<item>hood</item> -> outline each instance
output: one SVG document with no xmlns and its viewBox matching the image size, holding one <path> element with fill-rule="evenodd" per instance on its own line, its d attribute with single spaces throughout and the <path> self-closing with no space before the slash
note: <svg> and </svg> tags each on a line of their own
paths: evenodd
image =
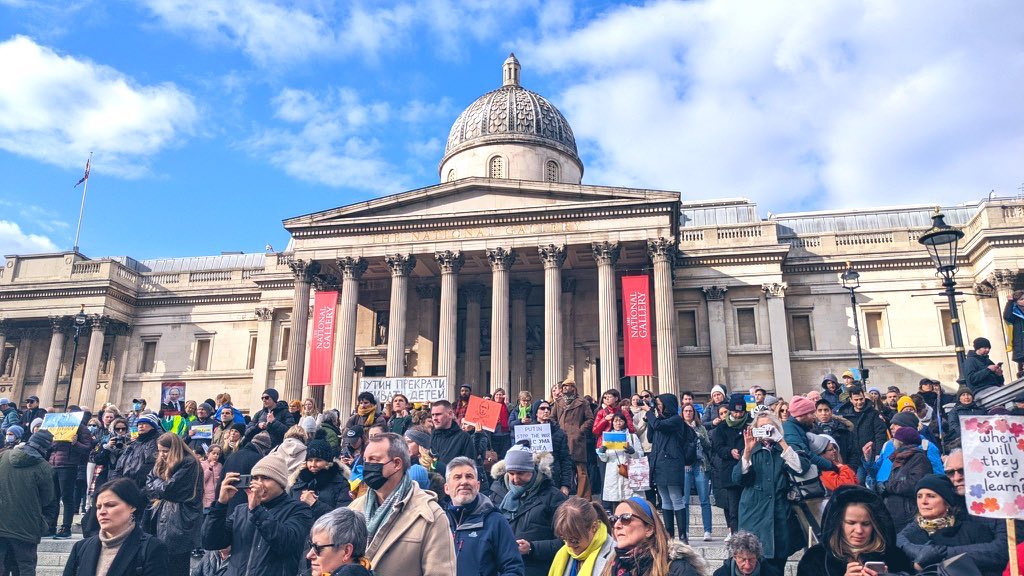
<svg viewBox="0 0 1024 576">
<path fill-rule="evenodd" d="M 841 425 L 848 429 L 849 431 L 853 431 L 855 427 L 853 423 L 845 417 L 833 414 L 832 419 L 833 422 L 836 422 Z"/>
<path fill-rule="evenodd" d="M 680 560 L 686 561 L 694 570 L 698 576 L 709 576 L 711 572 L 703 556 L 696 550 L 689 545 L 680 541 L 670 540 L 668 550 L 669 561 Z"/>
<path fill-rule="evenodd" d="M 548 452 L 539 452 L 533 454 L 533 460 L 537 468 L 539 474 L 543 477 L 549 479 L 551 478 L 551 468 L 553 461 L 553 456 Z M 491 475 L 493 479 L 498 480 L 502 479 L 506 472 L 506 468 L 504 458 L 493 465 L 491 471 Z"/>
<path fill-rule="evenodd" d="M 40 464 L 45 461 L 32 455 L 19 448 L 26 445 L 21 445 L 14 450 L 10 450 L 11 455 L 10 456 L 11 465 L 15 468 L 29 468 Z"/>
<path fill-rule="evenodd" d="M 826 383 L 829 381 L 834 381 L 837 385 L 837 394 L 841 387 L 837 378 L 834 374 L 829 373 L 825 375 L 820 385 L 822 391 L 826 392 L 828 391 Z"/>
<path fill-rule="evenodd" d="M 666 417 L 674 415 L 679 415 L 679 405 L 678 398 L 673 394 L 660 394 L 657 398 L 661 400 L 664 407 L 663 417 Z"/>
<path fill-rule="evenodd" d="M 345 480 L 348 478 L 347 469 L 343 470 L 343 465 L 336 461 L 334 461 L 332 466 L 322 471 L 315 474 L 311 472 L 303 465 L 293 472 L 289 477 L 289 486 L 294 485 L 296 481 L 301 479 L 305 482 L 315 479 L 318 486 L 325 486 L 337 480 L 334 479 Z"/>
<path fill-rule="evenodd" d="M 892 550 L 896 541 L 896 533 L 892 518 L 879 495 L 869 489 L 855 485 L 844 485 L 835 490 L 824 510 L 821 523 L 822 529 L 822 542 L 828 542 L 836 529 L 842 525 L 840 515 L 847 505 L 853 503 L 863 504 L 868 508 L 879 527 L 886 545 L 886 550 Z"/>
<path fill-rule="evenodd" d="M 289 411 L 289 407 L 287 402 L 282 400 L 278 400 L 277 405 L 273 408 L 273 412 L 275 415 L 275 419 L 281 412 L 288 413 Z"/>
<path fill-rule="evenodd" d="M 485 515 L 496 509 L 492 501 L 478 492 L 474 506 L 469 516 L 470 517 L 478 515 Z"/>
<path fill-rule="evenodd" d="M 302 441 L 296 438 L 287 438 L 275 449 L 284 453 L 293 458 L 298 457 L 304 457 L 306 446 Z"/>
</svg>

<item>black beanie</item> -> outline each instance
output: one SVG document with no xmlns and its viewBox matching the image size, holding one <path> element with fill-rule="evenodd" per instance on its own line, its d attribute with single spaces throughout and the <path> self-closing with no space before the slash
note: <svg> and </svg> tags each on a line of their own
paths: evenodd
<svg viewBox="0 0 1024 576">
<path fill-rule="evenodd" d="M 334 459 L 334 451 L 326 441 L 321 439 L 314 439 L 307 444 L 305 458 L 306 460 L 317 459 L 324 460 L 329 462 Z"/>
<path fill-rule="evenodd" d="M 924 488 L 932 491 L 939 495 L 946 503 L 950 507 L 956 506 L 960 500 L 950 479 L 943 475 L 931 474 L 923 477 L 917 484 L 915 490 L 915 494 Z"/>
<path fill-rule="evenodd" d="M 982 337 L 977 337 L 973 342 L 973 349 L 977 350 L 981 348 L 991 348 L 992 346 L 990 341 L 986 338 Z"/>
<path fill-rule="evenodd" d="M 746 401 L 744 395 L 736 393 L 731 395 L 728 402 L 728 407 L 730 411 L 742 412 L 746 412 Z"/>
<path fill-rule="evenodd" d="M 276 403 L 279 399 L 279 392 L 275 389 L 272 388 L 265 390 L 264 395 L 269 396 Z"/>
</svg>

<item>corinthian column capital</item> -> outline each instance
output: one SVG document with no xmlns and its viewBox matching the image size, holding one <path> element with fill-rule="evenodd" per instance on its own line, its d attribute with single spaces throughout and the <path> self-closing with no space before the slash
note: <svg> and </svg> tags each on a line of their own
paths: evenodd
<svg viewBox="0 0 1024 576">
<path fill-rule="evenodd" d="M 442 252 L 436 252 L 434 256 L 440 268 L 442 274 L 451 274 L 458 273 L 461 269 L 465 261 L 462 251 L 453 251 L 447 250 Z"/>
<path fill-rule="evenodd" d="M 416 260 L 414 255 L 408 254 L 406 255 L 400 254 L 385 256 L 385 261 L 389 267 L 393 276 L 408 276 L 415 266 Z"/>
<path fill-rule="evenodd" d="M 366 260 L 361 257 L 343 257 L 337 259 L 337 264 L 342 273 L 343 279 L 360 279 L 367 269 L 368 264 Z"/>
<path fill-rule="evenodd" d="M 316 261 L 307 261 L 300 259 L 293 259 L 287 263 L 297 281 L 304 282 L 311 282 L 315 276 L 320 272 L 320 264 Z"/>
<path fill-rule="evenodd" d="M 662 237 L 656 239 L 648 239 L 647 244 L 647 250 L 650 257 L 654 262 L 663 261 L 668 261 L 671 265 L 675 262 L 677 250 L 677 245 L 674 239 L 669 239 Z"/>
<path fill-rule="evenodd" d="M 728 287 L 713 285 L 711 286 L 707 286 L 702 289 L 705 295 L 706 301 L 720 301 L 724 300 L 725 294 L 728 291 Z"/>
<path fill-rule="evenodd" d="M 620 244 L 611 242 L 592 243 L 592 252 L 596 262 L 600 265 L 608 265 L 613 266 L 616 264 L 620 254 Z"/>
<path fill-rule="evenodd" d="M 544 268 L 548 268 L 555 267 L 560 268 L 564 263 L 566 256 L 566 249 L 565 245 L 558 245 L 550 244 L 546 246 L 538 246 L 538 252 L 543 264 Z"/>
<path fill-rule="evenodd" d="M 507 250 L 501 247 L 485 250 L 489 262 L 493 270 L 508 270 L 516 262 L 516 254 L 514 250 Z"/>
</svg>

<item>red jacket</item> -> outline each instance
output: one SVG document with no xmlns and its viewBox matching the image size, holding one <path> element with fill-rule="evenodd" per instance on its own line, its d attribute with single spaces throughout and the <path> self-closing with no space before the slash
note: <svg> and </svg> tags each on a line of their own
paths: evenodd
<svg viewBox="0 0 1024 576">
<path fill-rule="evenodd" d="M 613 414 L 617 411 L 623 415 L 626 421 L 629 433 L 635 433 L 632 414 L 628 408 L 618 409 L 609 409 L 606 407 L 602 407 L 595 416 L 594 423 L 592 427 L 592 431 L 596 439 L 598 448 L 602 447 L 603 441 L 602 434 L 606 431 L 611 431 L 612 428 L 610 420 L 606 420 L 606 416 Z"/>
</svg>

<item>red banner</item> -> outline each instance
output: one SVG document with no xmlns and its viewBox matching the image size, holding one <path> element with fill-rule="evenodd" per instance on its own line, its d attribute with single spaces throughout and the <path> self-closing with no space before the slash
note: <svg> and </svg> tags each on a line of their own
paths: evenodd
<svg viewBox="0 0 1024 576">
<path fill-rule="evenodd" d="M 643 274 L 642 276 L 622 276 L 622 283 L 624 357 L 625 365 L 625 376 L 653 376 L 651 340 L 649 277 Z"/>
<path fill-rule="evenodd" d="M 324 386 L 331 382 L 333 366 L 335 310 L 338 297 L 338 291 L 318 291 L 315 297 L 308 379 L 307 383 L 311 386 Z"/>
</svg>

